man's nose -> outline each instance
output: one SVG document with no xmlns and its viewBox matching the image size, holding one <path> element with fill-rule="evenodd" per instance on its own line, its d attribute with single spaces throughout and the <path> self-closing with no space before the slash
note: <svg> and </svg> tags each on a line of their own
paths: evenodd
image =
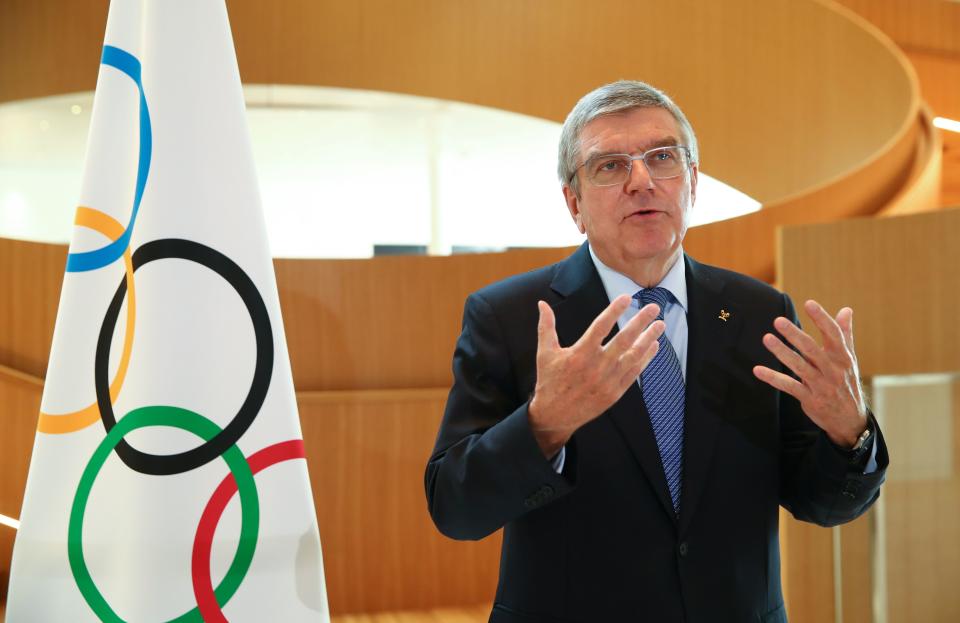
<svg viewBox="0 0 960 623">
<path fill-rule="evenodd" d="M 654 188 L 654 182 L 643 160 L 641 159 L 632 160 L 632 165 L 625 183 L 625 191 L 629 192 L 638 191 L 649 190 Z"/>
</svg>

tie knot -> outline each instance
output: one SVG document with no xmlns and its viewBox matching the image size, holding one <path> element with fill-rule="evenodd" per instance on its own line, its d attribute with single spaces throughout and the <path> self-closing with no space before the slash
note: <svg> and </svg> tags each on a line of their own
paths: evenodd
<svg viewBox="0 0 960 623">
<path fill-rule="evenodd" d="M 646 288 L 636 293 L 633 297 L 639 300 L 641 307 L 651 303 L 656 304 L 661 308 L 657 318 L 662 318 L 667 304 L 671 299 L 671 292 L 665 288 L 659 287 L 655 288 Z"/>
</svg>

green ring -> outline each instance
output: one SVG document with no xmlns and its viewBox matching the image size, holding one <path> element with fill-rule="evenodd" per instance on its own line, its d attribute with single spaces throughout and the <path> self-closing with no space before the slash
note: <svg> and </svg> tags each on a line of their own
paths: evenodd
<svg viewBox="0 0 960 623">
<path fill-rule="evenodd" d="M 68 529 L 68 556 L 73 575 L 80 592 L 95 614 L 104 622 L 125 623 L 112 609 L 95 585 L 84 560 L 82 545 L 82 531 L 85 508 L 93 485 L 100 470 L 120 440 L 133 430 L 154 426 L 164 426 L 178 428 L 195 434 L 206 441 L 221 433 L 221 428 L 209 419 L 189 410 L 171 406 L 148 406 L 133 410 L 120 419 L 95 450 L 82 474 L 72 506 Z M 251 468 L 239 448 L 234 444 L 221 455 L 237 483 L 241 505 L 241 529 L 238 547 L 231 565 L 215 591 L 217 601 L 222 607 L 232 598 L 247 572 L 252 561 L 259 528 L 259 499 Z M 197 606 L 167 623 L 204 623 Z"/>
</svg>

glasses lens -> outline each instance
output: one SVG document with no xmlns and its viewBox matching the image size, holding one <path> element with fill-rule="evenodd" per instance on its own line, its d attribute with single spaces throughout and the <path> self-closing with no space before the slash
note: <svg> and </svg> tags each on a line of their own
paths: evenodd
<svg viewBox="0 0 960 623">
<path fill-rule="evenodd" d="M 604 155 L 591 158 L 585 163 L 585 169 L 591 182 L 596 185 L 602 186 L 618 184 L 627 179 L 631 165 L 631 160 L 629 156 L 623 155 Z"/>
<path fill-rule="evenodd" d="M 688 153 L 683 146 L 668 146 L 649 150 L 642 155 L 633 157 L 623 154 L 598 155 L 591 158 L 583 165 L 588 178 L 591 183 L 598 186 L 609 186 L 623 183 L 629 178 L 633 160 L 642 158 L 651 178 L 656 179 L 666 179 L 680 176 L 688 166 Z"/>
<path fill-rule="evenodd" d="M 684 148 L 679 146 L 656 148 L 645 153 L 643 157 L 644 162 L 652 178 L 657 179 L 662 179 L 680 176 L 686 167 L 686 152 Z"/>
</svg>

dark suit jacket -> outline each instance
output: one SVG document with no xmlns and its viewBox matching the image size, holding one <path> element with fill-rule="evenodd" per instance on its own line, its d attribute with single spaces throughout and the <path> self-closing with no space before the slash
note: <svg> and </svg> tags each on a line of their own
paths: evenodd
<svg viewBox="0 0 960 623">
<path fill-rule="evenodd" d="M 542 454 L 530 430 L 526 409 L 536 381 L 537 300 L 546 300 L 555 311 L 561 345 L 572 345 L 609 302 L 586 245 L 562 262 L 488 286 L 468 297 L 453 363 L 454 382 L 425 480 L 430 513 L 440 531 L 455 539 L 481 539 L 504 526 L 499 584 L 490 621 L 498 623 L 648 621 L 701 623 L 786 621 L 781 590 L 777 507 L 782 504 L 797 518 L 828 526 L 851 520 L 865 511 L 878 496 L 888 458 L 879 430 L 875 434 L 879 470 L 869 475 L 831 442 L 802 412 L 797 402 L 754 378 L 754 364 L 781 367 L 760 341 L 778 315 L 797 320 L 790 298 L 754 279 L 685 259 L 689 311 L 683 488 L 679 518 L 673 511 L 650 421 L 638 385 L 634 384 L 612 408 L 577 431 L 568 444 L 564 473 L 557 474 Z M 719 319 L 721 308 L 730 314 L 726 321 Z"/>
</svg>

